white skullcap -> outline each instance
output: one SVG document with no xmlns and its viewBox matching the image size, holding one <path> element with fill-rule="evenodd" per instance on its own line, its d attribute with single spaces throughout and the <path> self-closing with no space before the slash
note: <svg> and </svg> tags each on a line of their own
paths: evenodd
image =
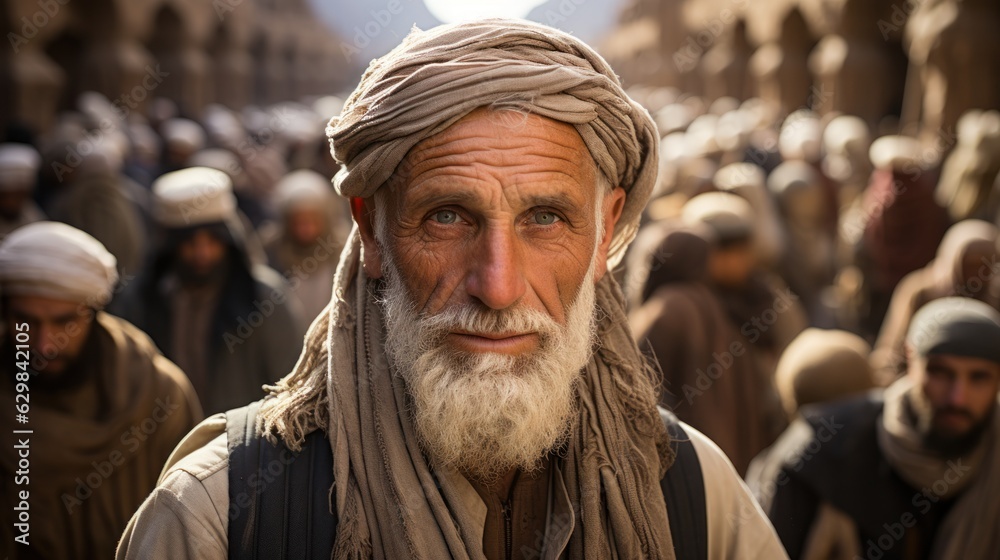
<svg viewBox="0 0 1000 560">
<path fill-rule="evenodd" d="M 204 167 L 225 172 L 232 179 L 234 179 L 242 174 L 243 169 L 242 164 L 236 154 L 229 150 L 225 149 L 216 148 L 212 149 L 202 150 L 192 155 L 189 161 L 190 165 L 194 167 Z"/>
<path fill-rule="evenodd" d="M 970 110 L 962 115 L 957 123 L 957 133 L 959 145 L 977 149 L 982 146 L 994 146 L 1000 138 L 1000 112 L 992 111 Z"/>
<path fill-rule="evenodd" d="M 301 169 L 288 174 L 277 183 L 275 193 L 275 199 L 276 205 L 282 212 L 305 205 L 319 209 L 325 210 L 334 199 L 335 192 L 330 181 L 317 172 L 306 169 Z"/>
<path fill-rule="evenodd" d="M 161 126 L 161 130 L 165 144 L 169 147 L 175 147 L 186 148 L 192 151 L 197 151 L 204 147 L 205 141 L 205 133 L 201 126 L 196 122 L 188 119 L 178 118 L 165 121 Z"/>
<path fill-rule="evenodd" d="M 775 168 L 767 178 L 767 186 L 773 194 L 780 197 L 784 194 L 804 189 L 818 189 L 820 176 L 811 165 L 803 161 L 789 161 L 781 164 Z"/>
<path fill-rule="evenodd" d="M 822 133 L 822 126 L 818 117 L 810 111 L 800 110 L 789 115 L 783 124 L 779 136 L 779 152 L 785 160 L 796 160 L 815 161 L 819 159 L 821 153 Z"/>
<path fill-rule="evenodd" d="M 827 154 L 835 154 L 852 155 L 867 149 L 871 141 L 868 127 L 864 120 L 856 116 L 850 115 L 841 115 L 831 120 L 827 125 L 823 134 L 823 147 Z"/>
<path fill-rule="evenodd" d="M 719 191 L 728 191 L 745 189 L 750 188 L 764 188 L 765 184 L 765 177 L 762 169 L 757 165 L 750 163 L 732 163 L 718 170 L 714 177 L 713 181 Z"/>
<path fill-rule="evenodd" d="M 895 135 L 888 135 L 877 139 L 872 144 L 869 151 L 869 156 L 873 165 L 880 169 L 901 169 L 908 165 L 920 164 L 921 148 L 919 141 L 911 137 Z"/>
<path fill-rule="evenodd" d="M 719 119 L 718 116 L 711 114 L 706 114 L 700 116 L 693 120 L 687 129 L 685 139 L 687 146 L 687 156 L 692 158 L 703 157 L 708 157 L 719 152 L 719 147 L 716 141 L 716 127 Z"/>
<path fill-rule="evenodd" d="M 170 228 L 181 228 L 204 224 L 227 221 L 236 215 L 236 202 L 231 180 L 225 172 L 205 167 L 193 167 L 165 174 L 153 182 L 154 206 L 154 217 L 160 225 Z"/>
<path fill-rule="evenodd" d="M 681 215 L 682 222 L 686 225 L 694 227 L 705 225 L 709 227 L 716 235 L 719 240 L 723 241 L 751 237 L 754 228 L 752 206 L 743 198 L 734 194 L 719 192 L 710 192 L 695 196 L 684 205 Z"/>
<path fill-rule="evenodd" d="M 750 136 L 754 129 L 754 117 L 747 111 L 737 109 L 726 113 L 719 117 L 716 127 L 716 143 L 722 150 L 731 151 L 746 149 Z"/>
<path fill-rule="evenodd" d="M 34 186 L 41 161 L 40 155 L 33 147 L 23 144 L 8 143 L 0 145 L 0 192 L 8 192 L 16 190 L 31 190 Z"/>
<path fill-rule="evenodd" d="M 22 296 L 37 296 L 85 304 L 99 309 L 109 302 L 118 278 L 116 258 L 98 241 L 87 233 L 62 223 L 43 221 L 33 223 L 14 230 L 0 244 L 0 289 L 5 295 Z"/>
</svg>

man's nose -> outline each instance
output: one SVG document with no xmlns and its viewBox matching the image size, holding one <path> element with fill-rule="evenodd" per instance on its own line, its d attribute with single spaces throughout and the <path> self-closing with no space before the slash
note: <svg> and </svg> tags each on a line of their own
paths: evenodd
<svg viewBox="0 0 1000 560">
<path fill-rule="evenodd" d="M 948 396 L 948 404 L 953 407 L 960 408 L 964 408 L 967 404 L 969 391 L 968 382 L 961 379 L 959 379 L 954 381 L 951 385 Z"/>
<path fill-rule="evenodd" d="M 492 309 L 505 309 L 510 307 L 526 293 L 527 283 L 524 276 L 523 263 L 513 225 L 506 227 L 489 227 L 482 234 L 475 247 L 469 274 L 466 279 L 466 290 L 469 295 L 478 299 L 485 305 Z"/>
</svg>

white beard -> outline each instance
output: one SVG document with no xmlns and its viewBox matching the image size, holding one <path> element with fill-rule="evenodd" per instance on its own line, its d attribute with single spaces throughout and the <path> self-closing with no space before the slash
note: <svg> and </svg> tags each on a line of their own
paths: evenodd
<svg viewBox="0 0 1000 560">
<path fill-rule="evenodd" d="M 437 466 L 454 468 L 487 484 L 511 469 L 531 471 L 539 467 L 547 453 L 565 443 L 577 410 L 576 390 L 582 368 L 589 362 L 596 332 L 594 266 L 593 262 L 575 299 L 566 312 L 566 325 L 561 325 L 544 312 L 522 307 L 499 311 L 475 304 L 456 306 L 426 318 L 417 311 L 391 261 L 385 268 L 386 285 L 380 301 L 385 315 L 387 355 L 394 372 L 403 377 L 413 404 L 411 414 L 424 450 Z M 448 346 L 444 338 L 453 330 L 469 332 L 539 332 L 539 347 L 526 355 L 460 352 Z"/>
</svg>

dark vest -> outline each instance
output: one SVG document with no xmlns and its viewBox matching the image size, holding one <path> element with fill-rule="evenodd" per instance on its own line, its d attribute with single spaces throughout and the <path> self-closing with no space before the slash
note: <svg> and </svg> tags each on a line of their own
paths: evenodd
<svg viewBox="0 0 1000 560">
<path fill-rule="evenodd" d="M 230 560 L 319 559 L 328 560 L 331 556 L 338 522 L 333 507 L 333 462 L 332 451 L 325 433 L 318 430 L 307 435 L 301 450 L 295 454 L 281 442 L 275 445 L 258 436 L 255 429 L 259 401 L 226 413 L 229 456 L 229 556 Z M 661 483 L 669 514 L 670 527 L 678 560 L 703 560 L 707 558 L 707 515 L 701 467 L 693 445 L 677 419 L 672 413 L 659 409 L 669 432 L 676 459 Z"/>
<path fill-rule="evenodd" d="M 876 391 L 863 396 L 825 405 L 805 408 L 801 417 L 812 429 L 812 435 L 795 441 L 784 441 L 778 452 L 785 455 L 781 472 L 776 483 L 777 487 L 769 516 L 790 556 L 794 558 L 801 554 L 819 504 L 826 502 L 848 515 L 856 524 L 863 557 L 879 560 L 904 560 L 927 557 L 937 529 L 953 503 L 940 500 L 932 493 L 928 496 L 904 482 L 883 457 L 877 442 L 877 427 L 883 408 L 882 392 Z"/>
</svg>

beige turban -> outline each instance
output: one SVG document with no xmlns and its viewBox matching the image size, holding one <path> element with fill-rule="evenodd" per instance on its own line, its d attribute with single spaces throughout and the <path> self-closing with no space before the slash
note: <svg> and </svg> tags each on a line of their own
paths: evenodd
<svg viewBox="0 0 1000 560">
<path fill-rule="evenodd" d="M 793 416 L 800 407 L 810 404 L 828 402 L 875 388 L 874 374 L 868 360 L 871 348 L 862 338 L 846 331 L 809 328 L 798 335 L 786 348 L 776 368 L 775 379 L 783 403 L 789 415 Z"/>
<path fill-rule="evenodd" d="M 0 247 L 0 291 L 5 295 L 38 296 L 84 304 L 97 308 L 103 307 L 110 299 L 118 278 L 116 258 L 98 241 L 87 233 L 62 223 L 44 221 L 30 224 L 17 229 L 6 237 Z"/>
<path fill-rule="evenodd" d="M 616 264 L 636 232 L 640 215 L 655 183 L 658 166 L 658 134 L 649 113 L 626 94 L 613 70 L 594 50 L 576 38 L 554 29 L 522 20 L 490 19 L 458 25 L 444 25 L 428 31 L 414 31 L 388 55 L 372 62 L 354 93 L 348 98 L 340 116 L 332 118 L 327 129 L 335 159 L 344 166 L 335 177 L 336 190 L 345 197 L 369 197 L 389 179 L 410 149 L 422 140 L 440 132 L 480 106 L 523 110 L 575 126 L 603 175 L 628 192 L 623 212 L 615 230 L 608 261 Z"/>
<path fill-rule="evenodd" d="M 160 225 L 170 228 L 180 228 L 226 221 L 236 215 L 236 202 L 231 180 L 225 172 L 205 167 L 193 167 L 165 174 L 156 180 L 153 185 L 154 203 L 154 216 Z"/>
</svg>

